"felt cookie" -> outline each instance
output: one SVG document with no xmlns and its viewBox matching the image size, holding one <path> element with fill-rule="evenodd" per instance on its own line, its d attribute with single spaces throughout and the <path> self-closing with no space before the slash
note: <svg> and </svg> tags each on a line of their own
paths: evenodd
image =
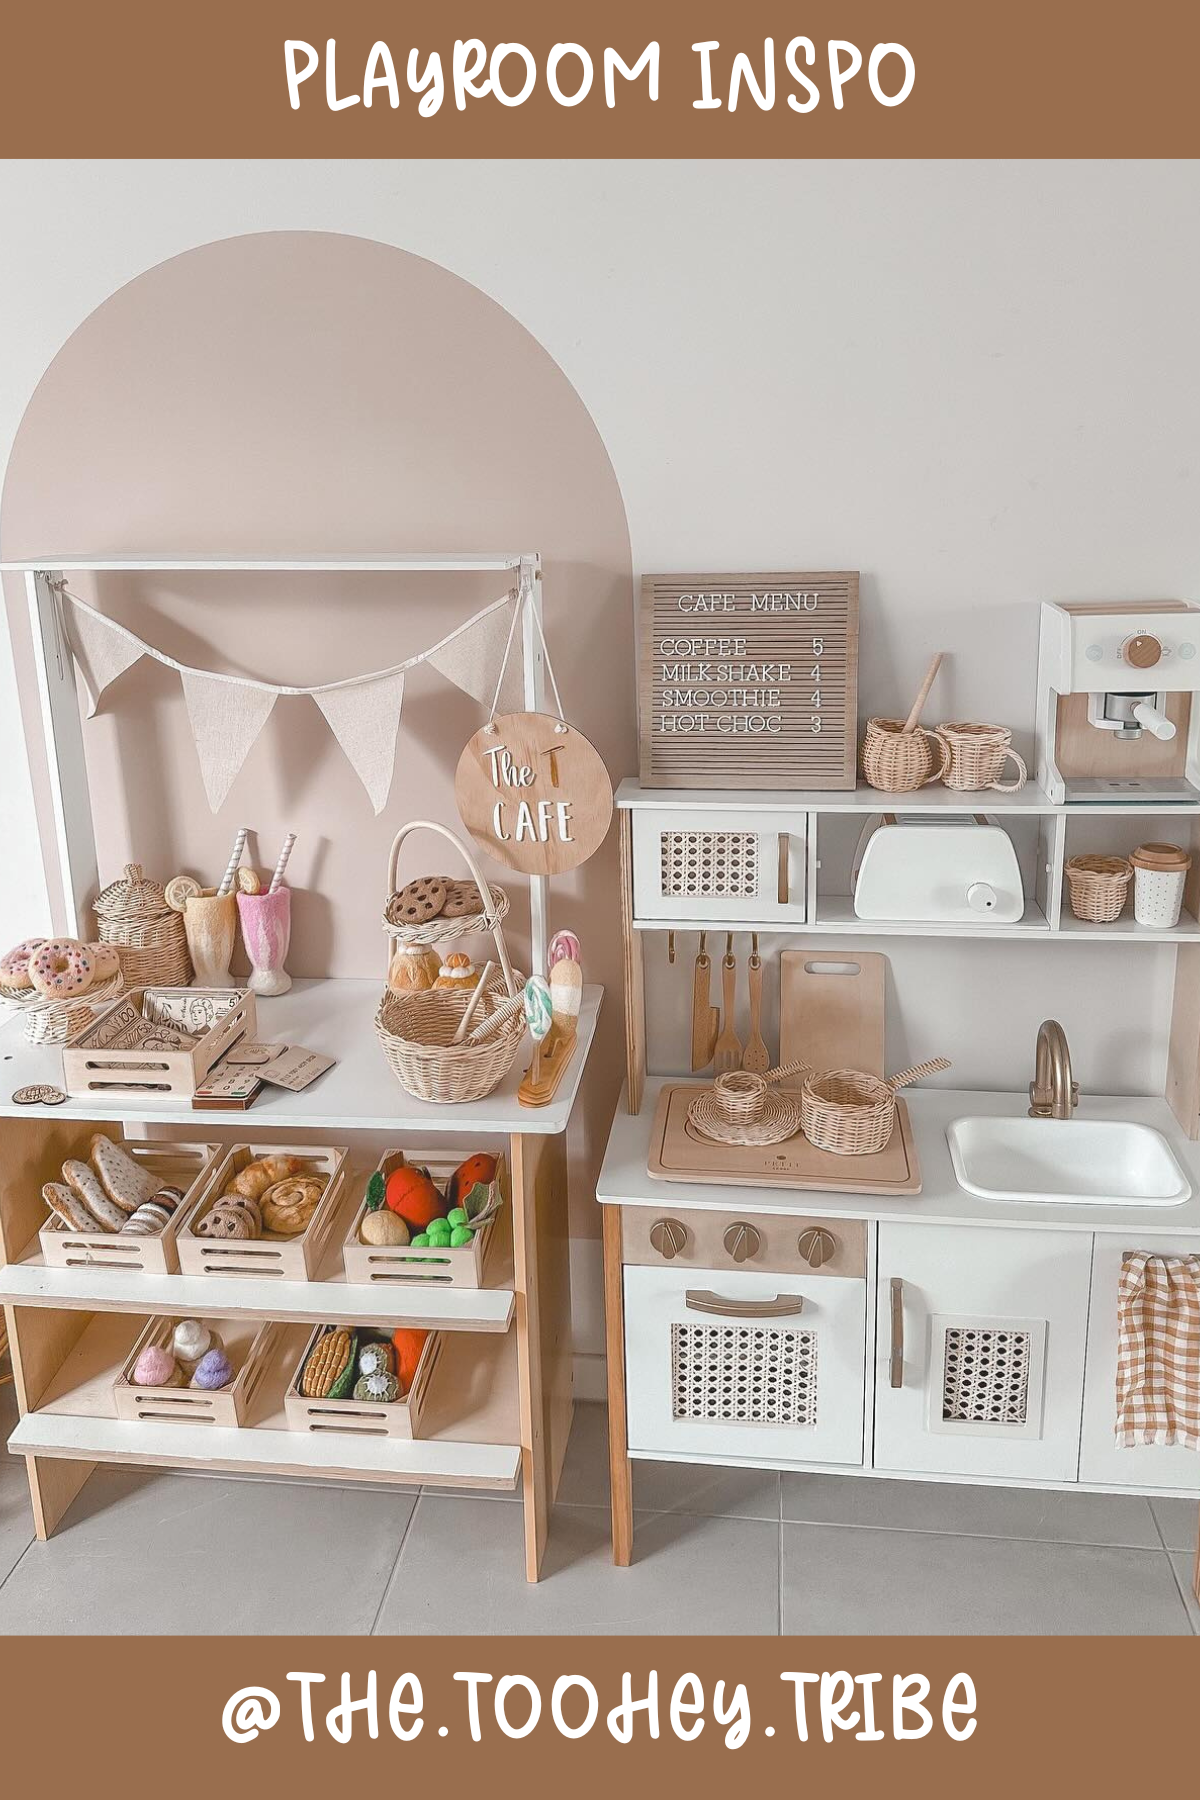
<svg viewBox="0 0 1200 1800">
<path fill-rule="evenodd" d="M 195 1232 L 197 1236 L 220 1240 L 245 1241 L 255 1235 L 250 1221 L 244 1213 L 233 1208 L 223 1208 L 218 1205 L 196 1223 Z"/>
<path fill-rule="evenodd" d="M 389 922 L 400 925 L 423 924 L 443 913 L 447 898 L 447 882 L 440 877 L 425 877 L 410 883 L 391 898 L 388 907 Z"/>
<path fill-rule="evenodd" d="M 320 1337 L 307 1358 L 301 1377 L 301 1391 L 306 1397 L 319 1399 L 340 1397 L 333 1391 L 348 1378 L 353 1378 L 354 1358 L 356 1335 L 345 1328 L 332 1327 Z"/>
<path fill-rule="evenodd" d="M 251 1228 L 250 1236 L 256 1238 L 262 1235 L 262 1216 L 259 1202 L 240 1196 L 225 1196 L 215 1203 L 214 1210 L 244 1214 Z"/>
<path fill-rule="evenodd" d="M 480 891 L 475 882 L 461 880 L 450 880 L 447 884 L 447 896 L 442 915 L 447 918 L 465 918 L 481 914 L 484 908 Z"/>
<path fill-rule="evenodd" d="M 68 1159 L 63 1166 L 63 1178 L 104 1230 L 117 1232 L 121 1230 L 128 1215 L 110 1199 L 90 1164 L 77 1159 Z"/>
<path fill-rule="evenodd" d="M 97 1133 L 91 1140 L 89 1151 L 90 1160 L 108 1197 L 125 1213 L 131 1214 L 142 1204 L 153 1197 L 159 1184 L 156 1177 L 141 1167 L 118 1145 L 105 1135 Z"/>
<path fill-rule="evenodd" d="M 94 1231 L 103 1229 L 89 1211 L 79 1196 L 63 1183 L 49 1182 L 42 1187 L 42 1195 L 46 1204 L 69 1230 Z"/>
</svg>

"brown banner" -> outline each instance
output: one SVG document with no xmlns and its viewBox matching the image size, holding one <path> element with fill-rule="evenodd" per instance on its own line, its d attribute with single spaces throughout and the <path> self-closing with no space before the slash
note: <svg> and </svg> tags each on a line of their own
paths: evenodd
<svg viewBox="0 0 1200 1800">
<path fill-rule="evenodd" d="M 1150 0 L 1139 8 L 1061 0 L 1012 0 L 1002 9 L 950 0 L 814 0 L 800 9 L 784 0 L 744 0 L 744 4 L 611 0 L 606 6 L 547 5 L 544 0 L 341 0 L 212 0 L 203 8 L 162 5 L 162 0 L 120 0 L 119 5 L 8 6 L 0 42 L 0 155 L 107 157 L 926 157 L 1187 156 L 1200 144 L 1193 85 L 1200 34 L 1200 7 Z"/>
</svg>

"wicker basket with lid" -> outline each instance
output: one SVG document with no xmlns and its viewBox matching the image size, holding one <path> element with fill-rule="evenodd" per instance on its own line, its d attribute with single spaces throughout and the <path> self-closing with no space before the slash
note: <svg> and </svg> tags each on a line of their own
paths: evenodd
<svg viewBox="0 0 1200 1800">
<path fill-rule="evenodd" d="M 95 901 L 99 940 L 116 946 L 126 987 L 165 986 L 188 986 L 193 976 L 182 915 L 167 905 L 163 885 L 144 874 L 141 864 L 130 863 L 125 868 L 123 877 L 107 886 Z"/>
</svg>

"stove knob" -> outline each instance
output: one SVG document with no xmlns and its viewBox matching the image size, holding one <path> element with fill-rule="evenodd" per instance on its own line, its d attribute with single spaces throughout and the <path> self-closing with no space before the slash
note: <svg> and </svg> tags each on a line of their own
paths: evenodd
<svg viewBox="0 0 1200 1800">
<path fill-rule="evenodd" d="M 1156 637 L 1148 633 L 1139 633 L 1129 638 L 1122 644 L 1120 653 L 1123 659 L 1132 667 L 1138 669 L 1149 669 L 1158 664 L 1163 654 L 1162 644 Z"/>
<path fill-rule="evenodd" d="M 752 1224 L 739 1221 L 729 1226 L 724 1233 L 723 1241 L 725 1249 L 736 1263 L 741 1263 L 757 1255 L 761 1242 L 760 1233 Z"/>
<path fill-rule="evenodd" d="M 679 1221 L 669 1217 L 656 1220 L 650 1228 L 650 1241 L 653 1248 L 666 1260 L 671 1260 L 683 1251 L 687 1242 L 687 1228 Z"/>
<path fill-rule="evenodd" d="M 823 1228 L 810 1228 L 801 1234 L 798 1240 L 798 1252 L 813 1269 L 819 1268 L 832 1259 L 838 1248 L 837 1240 L 831 1232 Z"/>
</svg>

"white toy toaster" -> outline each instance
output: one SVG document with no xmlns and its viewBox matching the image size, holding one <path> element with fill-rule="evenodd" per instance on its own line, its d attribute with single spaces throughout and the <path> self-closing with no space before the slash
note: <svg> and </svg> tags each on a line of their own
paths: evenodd
<svg viewBox="0 0 1200 1800">
<path fill-rule="evenodd" d="M 859 841 L 852 878 L 855 915 L 862 920 L 971 924 L 1020 922 L 1026 906 L 1017 855 L 1008 834 L 992 820 L 980 815 L 900 816 L 884 814 L 878 823 L 868 822 Z"/>
</svg>

